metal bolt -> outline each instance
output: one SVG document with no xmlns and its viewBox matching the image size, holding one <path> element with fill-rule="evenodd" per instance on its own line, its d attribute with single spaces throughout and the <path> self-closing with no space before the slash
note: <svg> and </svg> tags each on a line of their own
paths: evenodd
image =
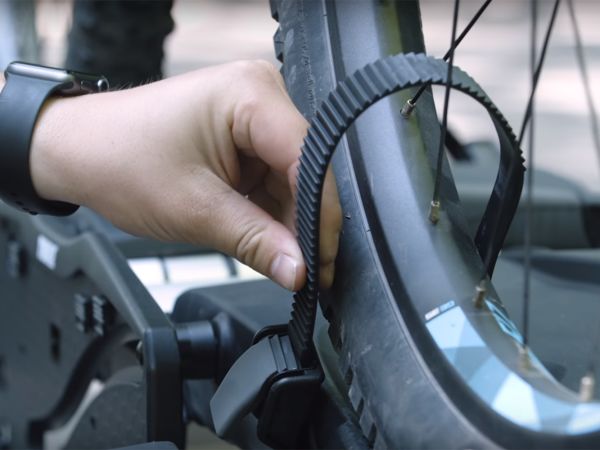
<svg viewBox="0 0 600 450">
<path fill-rule="evenodd" d="M 530 356 L 529 349 L 527 346 L 522 345 L 520 346 L 519 347 L 519 359 L 520 367 L 525 370 L 529 370 L 532 368 L 532 364 Z"/>
<path fill-rule="evenodd" d="M 482 279 L 479 284 L 475 287 L 475 294 L 473 300 L 474 303 L 477 308 L 481 309 L 484 305 L 485 296 L 487 291 L 486 286 L 485 280 Z"/>
<path fill-rule="evenodd" d="M 437 200 L 432 200 L 430 206 L 429 219 L 433 224 L 437 224 L 439 220 L 440 202 Z"/>
<path fill-rule="evenodd" d="M 588 372 L 586 375 L 581 378 L 580 382 L 579 397 L 582 402 L 588 402 L 592 401 L 594 397 L 595 385 L 595 378 L 592 373 Z"/>
<path fill-rule="evenodd" d="M 416 106 L 416 103 L 413 103 L 412 99 L 409 99 L 403 106 L 401 110 L 401 115 L 405 118 L 409 118 Z"/>
</svg>

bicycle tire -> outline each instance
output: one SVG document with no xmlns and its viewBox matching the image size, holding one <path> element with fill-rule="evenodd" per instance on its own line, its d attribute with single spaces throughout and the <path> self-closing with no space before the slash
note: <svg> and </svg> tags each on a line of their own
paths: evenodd
<svg viewBox="0 0 600 450">
<path fill-rule="evenodd" d="M 529 368 L 519 366 L 519 336 L 492 287 L 488 290 L 485 311 L 478 309 L 470 302 L 484 267 L 468 234 L 447 163 L 443 167 L 442 202 L 445 207 L 444 225 L 435 227 L 427 223 L 439 129 L 430 93 L 421 100 L 414 119 L 408 123 L 400 117 L 400 108 L 410 93 L 404 93 L 399 99 L 383 99 L 348 130 L 332 160 L 345 219 L 336 264 L 337 276 L 330 294 L 320 304 L 330 324 L 330 336 L 339 355 L 339 369 L 345 379 L 348 400 L 365 437 L 374 448 L 484 448 L 501 447 L 524 448 L 560 448 L 589 447 L 600 443 L 599 403 L 580 404 L 576 396 L 558 385 L 532 355 Z M 271 0 L 271 9 L 280 26 L 274 37 L 276 55 L 282 63 L 282 73 L 292 100 L 309 121 L 313 118 L 320 102 L 345 76 L 375 60 L 396 52 L 424 52 L 418 1 L 378 2 Z M 477 390 L 466 374 L 470 369 L 472 377 L 489 361 L 496 365 L 497 385 Z M 464 336 L 455 333 L 456 340 L 471 338 L 471 346 L 464 342 L 442 348 L 451 332 L 438 329 L 460 324 Z M 519 388 L 524 396 L 521 405 L 503 405 Z"/>
</svg>

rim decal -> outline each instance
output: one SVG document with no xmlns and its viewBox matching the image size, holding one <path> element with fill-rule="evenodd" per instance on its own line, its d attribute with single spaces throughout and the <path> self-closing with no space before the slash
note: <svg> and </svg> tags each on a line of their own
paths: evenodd
<svg viewBox="0 0 600 450">
<path fill-rule="evenodd" d="M 508 368 L 486 345 L 460 306 L 454 306 L 442 313 L 438 312 L 425 326 L 448 361 L 477 396 L 499 414 L 509 420 L 519 425 L 533 430 L 554 433 L 580 434 L 597 429 L 600 425 L 600 403 L 592 402 L 585 404 L 580 403 L 574 393 L 571 401 L 551 397 L 534 388 L 515 372 Z M 494 318 L 503 331 L 517 341 L 521 343 L 521 335 L 505 313 L 490 301 L 486 300 Z M 538 364 L 534 359 L 536 369 Z"/>
</svg>

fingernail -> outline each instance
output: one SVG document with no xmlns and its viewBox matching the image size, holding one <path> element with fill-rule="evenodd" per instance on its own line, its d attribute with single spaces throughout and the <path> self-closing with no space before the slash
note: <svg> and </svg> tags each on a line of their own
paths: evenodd
<svg viewBox="0 0 600 450">
<path fill-rule="evenodd" d="M 271 265 L 271 277 L 278 283 L 289 290 L 294 290 L 296 275 L 298 264 L 294 259 L 288 255 L 283 253 L 279 253 Z"/>
</svg>

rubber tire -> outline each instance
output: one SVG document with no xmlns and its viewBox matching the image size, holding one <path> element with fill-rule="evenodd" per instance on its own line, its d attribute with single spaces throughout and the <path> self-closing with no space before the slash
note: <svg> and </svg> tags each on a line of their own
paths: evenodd
<svg viewBox="0 0 600 450">
<path fill-rule="evenodd" d="M 579 435 L 538 432 L 505 419 L 473 392 L 449 364 L 425 327 L 424 317 L 435 308 L 455 300 L 472 309 L 473 289 L 478 284 L 484 269 L 467 228 L 447 161 L 443 163 L 440 194 L 444 212 L 443 226 L 432 226 L 428 218 L 440 131 L 431 93 L 424 94 L 410 121 L 402 119 L 399 110 L 412 93 L 406 91 L 395 98 L 384 99 L 364 113 L 339 144 L 333 162 L 344 218 L 334 285 L 329 295 L 320 297 L 321 307 L 330 324 L 330 336 L 339 356 L 339 370 L 346 383 L 347 396 L 364 436 L 374 448 L 595 448 L 600 437 L 597 431 Z M 397 52 L 424 52 L 418 1 L 271 0 L 272 13 L 281 25 L 274 38 L 277 57 L 283 62 L 282 72 L 293 101 L 308 120 L 336 82 L 372 61 Z M 513 341 L 502 339 L 501 333 L 487 343 L 494 352 L 516 362 L 517 352 Z M 491 285 L 486 295 L 499 301 Z"/>
<path fill-rule="evenodd" d="M 347 384 L 348 398 L 356 415 L 356 419 L 369 443 L 376 448 L 491 448 L 497 446 L 466 420 L 456 406 L 443 395 L 435 377 L 420 359 L 419 352 L 398 311 L 381 267 L 382 261 L 373 245 L 371 234 L 372 214 L 364 205 L 358 185 L 356 152 L 360 154 L 364 128 L 351 129 L 334 156 L 334 168 L 345 218 L 336 265 L 336 280 L 328 302 L 321 305 L 331 324 L 330 334 L 340 357 L 339 368 Z M 279 21 L 280 27 L 274 36 L 276 55 L 283 62 L 282 71 L 289 92 L 298 109 L 310 120 L 318 104 L 345 74 L 356 61 L 348 63 L 358 53 L 367 62 L 400 50 L 418 52 L 424 50 L 417 1 L 399 1 L 396 7 L 387 2 L 340 2 L 279 0 L 271 2 L 273 16 Z M 382 107 L 378 116 L 367 119 L 381 139 L 394 139 L 394 119 Z M 340 44 L 341 27 L 363 36 L 364 47 L 350 52 Z M 386 22 L 389 27 L 397 26 L 403 34 L 394 41 L 376 26 Z M 433 108 L 430 104 L 430 120 L 437 120 Z M 399 111 L 400 107 L 390 100 L 386 104 Z"/>
</svg>

